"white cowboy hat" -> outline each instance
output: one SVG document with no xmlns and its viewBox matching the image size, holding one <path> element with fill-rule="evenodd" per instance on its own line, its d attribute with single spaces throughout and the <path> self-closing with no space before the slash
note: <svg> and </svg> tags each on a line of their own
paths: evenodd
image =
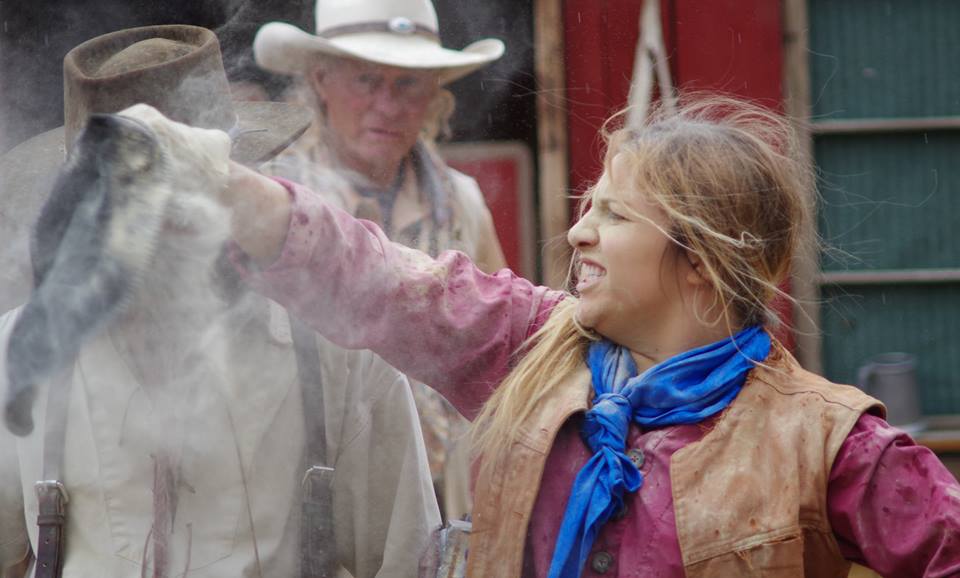
<svg viewBox="0 0 960 578">
<path fill-rule="evenodd" d="M 254 42 L 255 61 L 266 70 L 286 74 L 300 74 L 307 70 L 315 54 L 325 54 L 362 60 L 378 64 L 406 68 L 439 70 L 441 85 L 457 79 L 499 58 L 504 53 L 504 43 L 498 39 L 489 38 L 472 43 L 461 51 L 446 49 L 440 44 L 436 12 L 430 0 L 317 0 L 315 9 L 316 35 L 310 34 L 292 25 L 280 22 L 269 22 L 259 29 Z"/>
</svg>

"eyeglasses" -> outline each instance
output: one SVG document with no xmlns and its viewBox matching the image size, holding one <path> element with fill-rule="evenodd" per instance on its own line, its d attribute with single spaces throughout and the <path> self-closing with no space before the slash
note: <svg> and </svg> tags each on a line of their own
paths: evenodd
<svg viewBox="0 0 960 578">
<path fill-rule="evenodd" d="M 352 92 L 361 97 L 374 97 L 383 90 L 388 90 L 390 97 L 402 103 L 409 104 L 418 104 L 433 96 L 438 86 L 438 75 L 431 71 L 418 71 L 407 73 L 393 74 L 385 73 L 375 69 L 359 70 L 340 68 L 337 72 L 338 76 Z"/>
</svg>

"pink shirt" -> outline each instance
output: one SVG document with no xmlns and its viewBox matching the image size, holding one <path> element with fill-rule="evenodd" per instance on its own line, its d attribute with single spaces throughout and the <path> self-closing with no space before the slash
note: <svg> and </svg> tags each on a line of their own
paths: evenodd
<svg viewBox="0 0 960 578">
<path fill-rule="evenodd" d="M 506 270 L 490 276 L 480 272 L 462 253 L 446 252 L 435 260 L 390 242 L 376 226 L 328 206 L 307 190 L 281 180 L 289 188 L 294 203 L 289 232 L 281 257 L 266 270 L 246 277 L 262 293 L 292 308 L 327 338 L 345 347 L 373 349 L 401 370 L 441 391 L 466 417 L 474 418 L 485 400 L 508 371 L 514 351 L 546 318 L 564 294 L 534 285 Z M 863 415 L 845 441 L 833 465 L 828 488 L 828 512 L 843 555 L 888 576 L 960 576 L 960 485 L 930 450 L 916 445 L 906 434 L 869 415 Z M 628 497 L 625 513 L 602 529 L 583 575 L 682 577 L 683 573 L 675 525 L 668 465 L 673 452 L 701 438 L 708 424 L 674 426 L 646 431 L 634 425 L 628 437 L 628 450 L 641 464 L 645 480 L 639 492 Z M 573 479 L 590 455 L 579 435 L 579 415 L 564 424 L 549 455 L 528 532 L 524 576 L 545 577 Z"/>
</svg>

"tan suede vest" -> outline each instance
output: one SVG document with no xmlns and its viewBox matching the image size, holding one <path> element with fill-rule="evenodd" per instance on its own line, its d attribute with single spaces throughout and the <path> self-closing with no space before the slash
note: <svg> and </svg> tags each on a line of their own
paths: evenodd
<svg viewBox="0 0 960 578">
<path fill-rule="evenodd" d="M 678 537 L 687 577 L 692 578 L 725 578 L 735 576 L 792 577 L 803 576 L 825 578 L 846 576 L 850 564 L 842 558 L 828 522 L 826 507 L 827 480 L 836 453 L 861 414 L 869 410 L 883 416 L 883 405 L 852 387 L 833 384 L 804 370 L 779 344 L 775 344 L 765 366 L 754 369 L 738 397 L 701 441 L 692 443 L 673 454 L 670 470 Z M 585 366 L 566 379 L 542 405 L 542 409 L 521 425 L 519 438 L 491 472 L 482 473 L 477 482 L 468 568 L 469 577 L 507 578 L 521 575 L 527 530 L 548 453 L 561 426 L 573 413 L 587 409 L 591 375 Z"/>
</svg>

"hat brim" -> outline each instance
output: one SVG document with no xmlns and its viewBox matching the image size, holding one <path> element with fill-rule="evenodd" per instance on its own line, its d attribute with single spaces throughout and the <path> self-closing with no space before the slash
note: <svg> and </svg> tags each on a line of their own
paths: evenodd
<svg viewBox="0 0 960 578">
<path fill-rule="evenodd" d="M 31 289 L 32 281 L 28 242 L 30 229 L 38 217 L 41 207 L 54 186 L 57 175 L 66 158 L 63 126 L 36 136 L 18 145 L 0 157 L 0 258 L 0 314 L 25 302 Z M 272 158 L 301 136 L 311 123 L 314 115 L 308 108 L 276 102 L 234 102 L 234 109 L 238 117 L 238 124 L 230 159 L 249 166 L 256 166 Z"/>
<path fill-rule="evenodd" d="M 233 103 L 238 117 L 239 135 L 235 137 L 230 157 L 239 163 L 255 167 L 272 158 L 285 149 L 302 135 L 310 125 L 314 117 L 313 111 L 306 107 L 284 103 L 259 101 L 238 101 Z"/>
<path fill-rule="evenodd" d="M 445 48 L 427 38 L 417 35 L 403 35 L 385 32 L 370 32 L 344 35 L 329 39 L 310 34 L 290 24 L 279 22 L 270 22 L 259 29 L 254 42 L 254 53 L 257 63 L 266 70 L 284 74 L 302 74 L 311 64 L 315 55 L 324 54 L 362 60 L 378 64 L 403 68 L 438 70 L 441 84 L 448 83 L 470 73 L 501 57 L 505 49 L 503 42 L 497 39 L 489 38 L 472 43 L 460 51 Z"/>
</svg>

